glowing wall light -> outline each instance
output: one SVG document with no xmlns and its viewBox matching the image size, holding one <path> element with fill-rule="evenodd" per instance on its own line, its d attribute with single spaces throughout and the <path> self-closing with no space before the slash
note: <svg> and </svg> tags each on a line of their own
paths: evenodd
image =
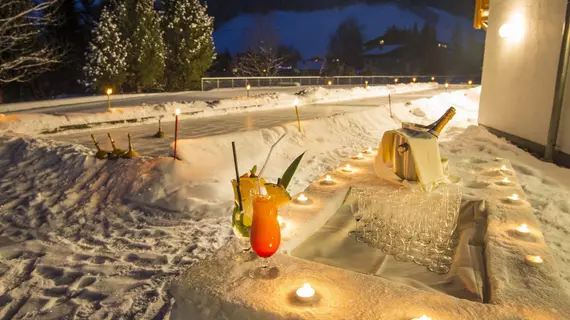
<svg viewBox="0 0 570 320">
<path fill-rule="evenodd" d="M 512 17 L 509 21 L 505 23 L 500 27 L 499 32 L 500 37 L 517 42 L 523 39 L 525 34 L 525 26 L 524 19 L 521 15 L 517 14 Z"/>
</svg>

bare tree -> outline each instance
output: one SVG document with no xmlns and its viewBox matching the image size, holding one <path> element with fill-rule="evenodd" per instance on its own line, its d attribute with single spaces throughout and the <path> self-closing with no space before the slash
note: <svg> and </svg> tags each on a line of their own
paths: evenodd
<svg viewBox="0 0 570 320">
<path fill-rule="evenodd" d="M 30 80 L 33 76 L 43 73 L 62 61 L 63 52 L 53 45 L 44 39 L 46 27 L 56 25 L 58 20 L 56 12 L 60 0 L 45 0 L 35 4 L 28 0 L 3 0 L 0 6 L 0 85 L 12 82 L 24 82 Z"/>
<path fill-rule="evenodd" d="M 277 51 L 269 45 L 262 41 L 260 41 L 256 51 L 251 50 L 243 54 L 236 57 L 236 66 L 238 70 L 238 75 L 241 76 L 251 77 L 256 76 L 276 76 L 280 72 L 286 58 L 278 56 Z"/>
<path fill-rule="evenodd" d="M 255 15 L 254 28 L 244 33 L 245 38 L 244 40 L 249 46 L 249 50 L 242 54 L 236 55 L 236 62 L 235 66 L 238 70 L 237 74 L 240 76 L 250 77 L 257 76 L 276 76 L 282 70 L 280 69 L 285 63 L 286 57 L 278 55 L 278 34 L 275 28 L 274 23 L 275 19 L 272 13 L 265 15 Z"/>
</svg>

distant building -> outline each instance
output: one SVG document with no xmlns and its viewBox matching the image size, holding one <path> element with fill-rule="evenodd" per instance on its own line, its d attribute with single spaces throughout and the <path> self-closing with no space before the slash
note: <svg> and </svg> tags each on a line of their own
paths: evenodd
<svg viewBox="0 0 570 320">
<path fill-rule="evenodd" d="M 312 57 L 312 58 L 302 61 L 298 64 L 298 68 L 300 71 L 300 75 L 303 76 L 321 76 L 321 71 L 323 68 L 326 60 L 320 57 Z"/>
</svg>

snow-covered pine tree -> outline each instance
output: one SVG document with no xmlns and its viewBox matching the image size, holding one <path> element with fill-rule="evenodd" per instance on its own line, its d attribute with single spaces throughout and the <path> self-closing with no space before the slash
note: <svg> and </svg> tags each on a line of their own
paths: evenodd
<svg viewBox="0 0 570 320">
<path fill-rule="evenodd" d="M 138 91 L 156 88 L 160 86 L 163 78 L 165 65 L 165 45 L 163 40 L 159 17 L 157 13 L 154 9 L 154 0 L 136 0 L 127 2 L 134 4 L 134 10 L 129 10 L 131 18 L 125 22 L 126 28 L 129 35 L 131 52 L 129 52 L 128 67 L 128 82 L 130 86 Z"/>
<path fill-rule="evenodd" d="M 167 48 L 166 61 L 166 82 L 169 90 L 181 90 L 193 88 L 198 85 L 200 78 L 211 65 L 215 57 L 213 37 L 212 36 L 214 19 L 207 14 L 207 6 L 201 4 L 199 0 L 162 0 L 162 7 L 164 11 L 163 21 L 164 37 Z"/>
<path fill-rule="evenodd" d="M 122 22 L 127 19 L 127 9 L 122 1 L 111 0 L 102 10 L 99 22 L 93 33 L 93 38 L 88 48 L 86 55 L 86 65 L 84 69 L 86 80 L 86 85 L 96 92 L 101 92 L 107 87 L 112 87 L 116 90 L 120 89 L 126 80 L 127 72 L 127 61 L 130 44 L 126 39 L 124 32 L 120 26 Z"/>
</svg>

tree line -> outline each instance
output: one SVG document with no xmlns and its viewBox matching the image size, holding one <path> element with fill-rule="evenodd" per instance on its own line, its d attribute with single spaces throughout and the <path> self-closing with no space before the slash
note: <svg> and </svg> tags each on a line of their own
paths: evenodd
<svg viewBox="0 0 570 320">
<path fill-rule="evenodd" d="M 9 0 L 0 6 L 0 92 L 4 98 L 4 102 L 45 98 L 71 93 L 81 94 L 87 92 L 100 93 L 107 88 L 127 92 L 182 90 L 197 88 L 201 75 L 211 66 L 216 54 L 212 35 L 214 19 L 207 12 L 207 6 L 198 0 L 48 0 L 37 3 L 32 0 Z"/>
</svg>

